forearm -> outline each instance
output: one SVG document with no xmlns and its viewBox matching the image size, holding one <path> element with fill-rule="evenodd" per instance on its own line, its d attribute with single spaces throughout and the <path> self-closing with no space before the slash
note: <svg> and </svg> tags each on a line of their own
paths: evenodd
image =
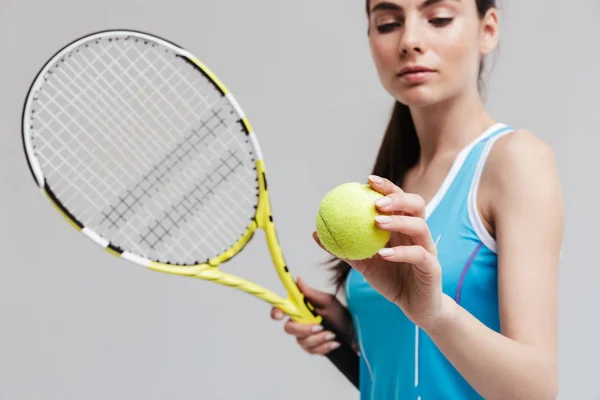
<svg viewBox="0 0 600 400">
<path fill-rule="evenodd" d="M 445 315 L 439 323 L 427 333 L 446 357 L 478 393 L 488 400 L 501 399 L 549 400 L 557 398 L 557 377 L 554 359 L 531 345 L 520 343 L 490 329 L 448 297 L 444 296 Z"/>
</svg>

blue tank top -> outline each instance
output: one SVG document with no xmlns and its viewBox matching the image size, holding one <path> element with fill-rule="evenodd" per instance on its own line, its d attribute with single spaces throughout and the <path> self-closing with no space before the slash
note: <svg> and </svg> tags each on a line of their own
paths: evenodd
<svg viewBox="0 0 600 400">
<path fill-rule="evenodd" d="M 351 270 L 345 285 L 346 296 L 355 327 L 360 351 L 360 384 L 361 400 L 439 400 L 461 400 L 482 399 L 438 349 L 432 340 L 405 316 L 399 307 L 387 300 L 373 289 L 356 270 Z M 457 156 L 441 187 L 426 208 L 426 220 L 438 248 L 438 258 L 442 268 L 443 291 L 488 327 L 496 331 L 500 330 L 498 302 L 497 275 L 497 258 L 495 240 L 486 230 L 477 209 L 477 188 L 485 161 L 495 140 L 513 130 L 502 124 L 495 124 L 464 148 Z"/>
</svg>

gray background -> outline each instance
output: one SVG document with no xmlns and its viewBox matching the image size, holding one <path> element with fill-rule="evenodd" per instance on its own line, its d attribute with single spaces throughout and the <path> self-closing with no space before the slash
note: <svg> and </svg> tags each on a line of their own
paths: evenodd
<svg viewBox="0 0 600 400">
<path fill-rule="evenodd" d="M 169 0 L 44 1 L 0 0 L 0 181 L 0 248 L 2 255 L 0 287 L 0 400 L 130 399 L 354 399 L 358 394 L 325 359 L 305 355 L 282 330 L 281 324 L 269 320 L 269 306 L 242 293 L 208 283 L 149 272 L 103 254 L 100 249 L 71 229 L 36 192 L 21 150 L 20 119 L 24 96 L 36 71 L 56 49 L 77 36 L 105 28 L 129 28 L 150 31 L 184 45 L 208 63 L 240 99 L 258 133 L 267 162 L 279 235 L 292 271 L 320 289 L 329 289 L 326 275 L 319 263 L 326 258 L 310 238 L 320 197 L 333 186 L 346 181 L 364 181 L 369 173 L 392 102 L 379 84 L 368 52 L 363 1 Z M 556 151 L 566 196 L 567 228 L 560 282 L 560 367 L 561 399 L 600 399 L 598 330 L 600 326 L 597 283 L 600 277 L 598 192 L 596 188 L 598 140 L 600 6 L 597 0 L 557 1 L 541 0 L 502 2 L 502 43 L 488 87 L 489 108 L 503 122 L 530 129 L 550 142 Z M 278 289 L 261 233 L 228 269 Z"/>
</svg>

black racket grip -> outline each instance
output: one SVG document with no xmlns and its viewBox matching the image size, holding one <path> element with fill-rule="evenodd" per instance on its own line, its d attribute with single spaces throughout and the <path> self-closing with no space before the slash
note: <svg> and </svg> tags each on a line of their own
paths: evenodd
<svg viewBox="0 0 600 400">
<path fill-rule="evenodd" d="M 343 340 L 342 341 L 343 336 L 339 334 L 336 330 L 323 320 L 321 324 L 325 330 L 333 332 L 336 336 L 341 346 L 325 355 L 346 377 L 358 390 L 359 386 L 359 357 L 355 350 Z"/>
</svg>

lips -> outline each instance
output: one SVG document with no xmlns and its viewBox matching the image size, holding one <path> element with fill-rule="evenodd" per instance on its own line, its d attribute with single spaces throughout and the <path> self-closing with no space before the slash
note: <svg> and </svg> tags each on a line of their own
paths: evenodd
<svg viewBox="0 0 600 400">
<path fill-rule="evenodd" d="M 401 77 L 410 74 L 433 72 L 433 70 L 429 68 L 421 66 L 409 66 L 402 69 L 398 72 L 398 76 Z"/>
</svg>

